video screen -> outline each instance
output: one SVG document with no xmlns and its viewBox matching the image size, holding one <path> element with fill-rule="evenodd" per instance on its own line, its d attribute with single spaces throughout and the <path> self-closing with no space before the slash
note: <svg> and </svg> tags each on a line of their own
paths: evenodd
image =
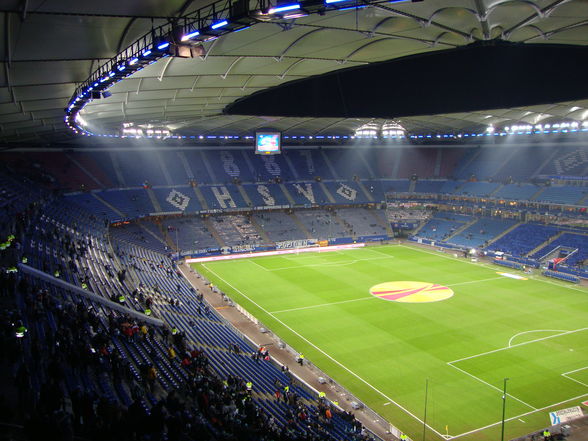
<svg viewBox="0 0 588 441">
<path fill-rule="evenodd" d="M 278 132 L 257 132 L 255 136 L 256 144 L 256 148 L 255 153 L 264 155 L 279 154 L 281 153 L 281 134 Z"/>
</svg>

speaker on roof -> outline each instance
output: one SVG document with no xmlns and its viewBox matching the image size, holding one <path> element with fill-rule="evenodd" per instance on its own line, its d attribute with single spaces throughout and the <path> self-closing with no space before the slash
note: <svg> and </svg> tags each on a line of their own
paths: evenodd
<svg viewBox="0 0 588 441">
<path fill-rule="evenodd" d="M 200 44 L 193 46 L 189 44 L 177 44 L 175 47 L 175 51 L 174 56 L 182 58 L 192 58 L 203 57 L 206 53 L 203 46 Z"/>
</svg>

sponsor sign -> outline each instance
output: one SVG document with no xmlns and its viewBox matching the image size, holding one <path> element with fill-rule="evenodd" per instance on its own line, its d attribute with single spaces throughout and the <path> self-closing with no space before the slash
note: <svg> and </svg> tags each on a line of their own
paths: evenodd
<svg viewBox="0 0 588 441">
<path fill-rule="evenodd" d="M 276 242 L 276 249 L 284 249 L 297 248 L 301 248 L 314 245 L 316 244 L 316 240 L 314 239 L 303 239 L 299 240 L 290 240 L 286 241 Z"/>
<path fill-rule="evenodd" d="M 551 425 L 556 425 L 561 423 L 565 423 L 572 420 L 579 418 L 583 416 L 582 410 L 580 406 L 574 406 L 574 407 L 563 409 L 557 411 L 549 412 L 550 422 L 551 420 Z"/>
</svg>

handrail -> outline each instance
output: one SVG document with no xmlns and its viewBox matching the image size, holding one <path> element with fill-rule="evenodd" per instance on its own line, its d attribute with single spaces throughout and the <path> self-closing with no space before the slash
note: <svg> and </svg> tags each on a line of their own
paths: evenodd
<svg viewBox="0 0 588 441">
<path fill-rule="evenodd" d="M 162 320 L 147 316 L 137 311 L 130 309 L 112 301 L 60 279 L 52 276 L 40 270 L 21 263 L 22 264 L 18 264 L 19 270 L 57 286 L 73 292 L 90 300 L 104 305 L 109 308 L 128 315 L 155 326 L 164 326 L 164 322 Z"/>
</svg>

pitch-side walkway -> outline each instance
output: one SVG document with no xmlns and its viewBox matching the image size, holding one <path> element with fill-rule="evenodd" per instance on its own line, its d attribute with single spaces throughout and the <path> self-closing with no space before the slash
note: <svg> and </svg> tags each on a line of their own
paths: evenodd
<svg viewBox="0 0 588 441">
<path fill-rule="evenodd" d="M 278 362 L 289 367 L 290 371 L 296 376 L 300 378 L 312 387 L 319 391 L 324 391 L 330 401 L 337 401 L 343 409 L 354 414 L 357 419 L 368 429 L 385 441 L 398 441 L 390 432 L 388 423 L 383 420 L 375 420 L 368 410 L 356 410 L 351 407 L 351 397 L 339 386 L 328 382 L 322 385 L 318 380 L 320 373 L 311 366 L 300 367 L 296 362 L 296 355 L 288 350 L 279 348 L 279 339 L 274 335 L 269 335 L 261 332 L 259 328 L 236 308 L 228 306 L 221 294 L 213 292 L 189 265 L 185 263 L 178 267 L 182 273 L 190 282 L 196 288 L 202 293 L 209 304 L 230 323 L 256 343 L 269 347 L 272 358 Z"/>
</svg>

